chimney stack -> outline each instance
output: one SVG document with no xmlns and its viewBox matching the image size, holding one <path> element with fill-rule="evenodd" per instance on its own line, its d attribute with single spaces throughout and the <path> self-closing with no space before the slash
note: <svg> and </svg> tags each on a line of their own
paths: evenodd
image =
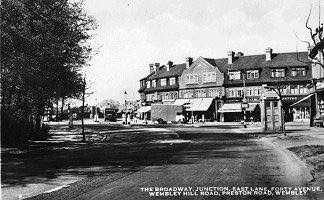
<svg viewBox="0 0 324 200">
<path fill-rule="evenodd" d="M 266 56 L 266 61 L 270 61 L 272 59 L 272 55 L 273 49 L 269 47 L 265 50 Z"/>
<path fill-rule="evenodd" d="M 154 69 L 156 73 L 159 69 L 160 65 L 160 63 L 155 63 L 154 66 L 155 64 L 155 68 Z"/>
<path fill-rule="evenodd" d="M 232 64 L 234 60 L 234 56 L 235 52 L 231 51 L 230 51 L 227 53 L 228 57 L 228 64 Z"/>
<path fill-rule="evenodd" d="M 193 62 L 193 58 L 189 57 L 187 57 L 186 60 L 186 69 L 188 69 L 191 65 Z"/>
<path fill-rule="evenodd" d="M 173 62 L 172 61 L 168 61 L 168 62 L 166 66 L 167 71 L 169 71 L 173 65 Z"/>
<path fill-rule="evenodd" d="M 150 73 L 152 73 L 154 70 L 154 64 L 152 63 L 149 64 Z"/>
</svg>

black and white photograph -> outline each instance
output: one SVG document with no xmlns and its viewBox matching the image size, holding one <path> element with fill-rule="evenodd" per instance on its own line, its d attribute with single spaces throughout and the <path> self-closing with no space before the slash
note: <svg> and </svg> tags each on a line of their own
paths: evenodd
<svg viewBox="0 0 324 200">
<path fill-rule="evenodd" d="M 176 200 L 211 199 L 220 200 L 324 200 L 324 1 L 318 0 L 0 0 L 1 48 L 1 107 L 1 200 Z"/>
</svg>

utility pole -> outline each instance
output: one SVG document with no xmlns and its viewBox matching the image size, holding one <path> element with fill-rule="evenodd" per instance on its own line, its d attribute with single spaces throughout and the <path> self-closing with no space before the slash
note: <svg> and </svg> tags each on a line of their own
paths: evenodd
<svg viewBox="0 0 324 200">
<path fill-rule="evenodd" d="M 243 89 L 243 98 L 241 106 L 243 111 L 243 127 L 246 128 L 247 128 L 246 121 L 246 109 L 248 106 L 247 100 L 246 97 L 246 87 L 245 78 L 245 74 L 244 70 L 241 71 L 242 75 Z"/>
</svg>

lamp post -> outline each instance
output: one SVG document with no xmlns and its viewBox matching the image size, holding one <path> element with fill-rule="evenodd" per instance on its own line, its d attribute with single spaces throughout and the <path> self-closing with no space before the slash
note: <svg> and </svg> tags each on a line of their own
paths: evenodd
<svg viewBox="0 0 324 200">
<path fill-rule="evenodd" d="M 126 89 L 124 93 L 125 105 L 125 125 L 127 125 L 127 94 Z"/>
<path fill-rule="evenodd" d="M 95 113 L 95 120 L 93 121 L 98 122 L 98 100 L 96 97 L 95 102 L 96 100 Z"/>
<path fill-rule="evenodd" d="M 248 105 L 246 97 L 246 90 L 245 75 L 244 70 L 243 70 L 241 71 L 240 71 L 242 75 L 243 89 L 243 98 L 241 106 L 243 111 L 243 127 L 246 128 L 247 128 L 246 121 L 246 107 L 247 109 L 249 105 Z"/>
</svg>

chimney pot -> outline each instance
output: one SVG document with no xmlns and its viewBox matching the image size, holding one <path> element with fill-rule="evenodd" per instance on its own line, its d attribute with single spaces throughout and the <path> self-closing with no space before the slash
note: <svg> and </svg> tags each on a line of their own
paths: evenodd
<svg viewBox="0 0 324 200">
<path fill-rule="evenodd" d="M 150 73 L 152 73 L 154 70 L 154 64 L 152 63 L 149 64 Z"/>
<path fill-rule="evenodd" d="M 191 57 L 187 57 L 186 60 L 186 69 L 188 69 L 191 65 L 193 62 L 193 58 Z"/>
<path fill-rule="evenodd" d="M 160 63 L 155 63 L 154 66 L 155 64 L 155 68 L 154 69 L 156 73 L 159 69 L 160 65 Z"/>
<path fill-rule="evenodd" d="M 266 61 L 270 61 L 272 59 L 272 55 L 273 49 L 269 47 L 265 50 L 266 56 Z"/>
<path fill-rule="evenodd" d="M 173 62 L 172 61 L 168 61 L 166 68 L 168 72 L 169 71 L 173 65 Z"/>
<path fill-rule="evenodd" d="M 228 57 L 228 64 L 232 64 L 234 59 L 234 56 L 235 52 L 231 51 L 230 51 L 227 53 Z"/>
</svg>

